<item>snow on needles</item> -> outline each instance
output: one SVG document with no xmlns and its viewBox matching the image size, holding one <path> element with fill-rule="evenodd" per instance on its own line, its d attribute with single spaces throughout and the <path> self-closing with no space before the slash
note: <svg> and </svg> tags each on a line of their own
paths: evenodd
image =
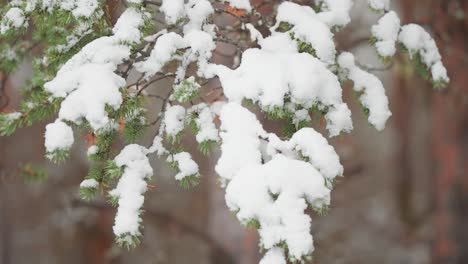
<svg viewBox="0 0 468 264">
<path fill-rule="evenodd" d="M 113 229 L 114 233 L 117 237 L 117 240 L 122 242 L 140 234 L 140 225 L 141 219 L 140 214 L 144 201 L 144 194 L 147 190 L 147 181 L 154 173 L 147 156 L 149 153 L 148 149 L 136 144 L 132 144 L 126 146 L 114 160 L 117 166 L 123 168 L 124 171 L 115 189 L 111 190 L 109 194 L 118 200 L 118 208 Z"/>
<path fill-rule="evenodd" d="M 422 63 L 424 63 L 431 72 L 433 81 L 449 82 L 446 70 L 441 61 L 441 56 L 434 40 L 421 26 L 414 24 L 409 24 L 402 27 L 398 40 L 409 50 L 410 56 L 414 56 L 415 54 L 419 54 L 421 58 Z"/>
<path fill-rule="evenodd" d="M 354 56 L 350 52 L 345 52 L 339 55 L 338 62 L 339 66 L 348 71 L 348 78 L 354 82 L 354 88 L 356 92 L 360 93 L 359 97 L 362 104 L 369 112 L 368 120 L 377 130 L 383 130 L 387 120 L 391 115 L 388 105 L 388 99 L 385 94 L 385 90 L 381 81 L 376 76 L 362 70 L 356 66 Z"/>
<path fill-rule="evenodd" d="M 45 147 L 47 152 L 50 153 L 59 150 L 67 150 L 73 145 L 74 141 L 73 131 L 72 131 L 71 127 L 61 121 L 57 120 L 55 122 L 47 125 L 45 135 Z"/>
<path fill-rule="evenodd" d="M 280 258 L 284 254 L 276 248 L 283 242 L 288 246 L 289 258 L 299 260 L 313 252 L 313 240 L 310 234 L 310 217 L 303 212 L 308 206 L 318 209 L 328 206 L 330 199 L 330 190 L 326 184 L 326 180 L 331 180 L 335 177 L 342 174 L 343 169 L 335 152 L 325 139 L 311 128 L 303 129 L 295 133 L 290 142 L 283 142 L 273 134 L 266 134 L 255 115 L 240 105 L 232 102 L 223 106 L 220 114 L 222 143 L 221 148 L 222 154 L 216 166 L 216 170 L 226 188 L 226 201 L 230 210 L 235 211 L 239 220 L 246 224 L 254 222 L 258 222 L 261 243 L 264 248 L 272 251 L 266 255 L 262 263 L 277 263 L 272 261 Z M 303 156 L 308 157 L 310 162 L 300 160 L 301 156 L 294 152 L 301 152 Z M 263 144 L 267 144 L 267 152 L 262 152 Z"/>
<path fill-rule="evenodd" d="M 19 8 L 15 7 L 14 7 L 12 8 L 11 8 L 5 13 L 0 25 L 0 34 L 4 34 L 9 30 L 12 28 L 19 28 L 25 25 L 26 21 L 26 19 L 23 10 Z"/>
<path fill-rule="evenodd" d="M 377 25 L 372 26 L 372 35 L 376 38 L 377 42 L 375 43 L 378 53 L 383 57 L 390 57 L 394 55 L 396 51 L 395 45 L 398 38 L 398 34 L 400 30 L 400 20 L 398 16 L 394 11 L 390 11 L 380 18 Z"/>
<path fill-rule="evenodd" d="M 311 7 L 301 5 L 290 2 L 283 2 L 278 8 L 278 13 L 276 18 L 277 23 L 274 27 L 278 27 L 280 22 L 286 22 L 293 25 L 292 31 L 295 37 L 307 42 L 310 43 L 315 50 L 317 57 L 325 63 L 330 64 L 334 63 L 336 51 L 332 33 L 328 25 L 323 22 Z"/>
<path fill-rule="evenodd" d="M 142 26 L 144 22 L 142 13 L 134 8 L 128 8 L 121 16 L 117 22 L 113 30 L 114 35 L 107 37 L 101 37 L 89 43 L 79 52 L 60 68 L 55 78 L 44 85 L 46 91 L 50 92 L 53 97 L 60 97 L 64 98 L 59 111 L 59 120 L 65 120 L 79 124 L 85 119 L 95 131 L 108 128 L 112 123 L 107 114 L 105 107 L 109 106 L 114 109 L 118 109 L 122 102 L 122 97 L 119 89 L 125 85 L 126 81 L 114 72 L 117 68 L 117 66 L 130 56 L 130 49 L 129 44 L 139 42 L 141 35 L 138 28 Z"/>
<path fill-rule="evenodd" d="M 263 49 L 249 49 L 244 52 L 241 64 L 237 69 L 232 70 L 224 66 L 216 65 L 209 66 L 209 70 L 215 73 L 220 79 L 226 97 L 231 101 L 240 102 L 244 99 L 249 99 L 259 103 L 262 108 L 267 111 L 279 107 L 286 107 L 286 98 L 293 104 L 308 109 L 315 106 L 322 109 L 327 108 L 328 110 L 325 116 L 327 120 L 327 128 L 333 137 L 341 133 L 352 129 L 351 112 L 347 106 L 342 100 L 342 90 L 337 77 L 321 61 L 306 53 L 298 53 L 295 46 L 287 34 L 280 34 L 266 38 L 259 42 Z"/>
<path fill-rule="evenodd" d="M 371 8 L 378 11 L 384 11 L 389 9 L 390 7 L 390 0 L 368 0 L 368 3 L 370 7 Z"/>
<path fill-rule="evenodd" d="M 280 154 L 267 163 L 244 167 L 235 175 L 226 188 L 226 201 L 229 208 L 236 213 L 238 219 L 244 223 L 254 220 L 258 221 L 259 225 L 260 242 L 264 248 L 268 250 L 276 247 L 283 243 L 287 245 L 290 259 L 299 260 L 313 252 L 313 240 L 310 233 L 311 219 L 304 211 L 308 206 L 317 207 L 328 206 L 330 199 L 330 191 L 325 185 L 325 180 L 311 164 L 301 161 L 290 159 Z"/>
<path fill-rule="evenodd" d="M 175 162 L 177 166 L 179 172 L 175 175 L 175 179 L 179 181 L 183 180 L 185 177 L 189 177 L 191 176 L 195 177 L 199 177 L 199 168 L 196 162 L 193 161 L 191 155 L 187 152 L 181 152 L 173 155 L 169 155 L 167 159 L 170 162 Z"/>
</svg>

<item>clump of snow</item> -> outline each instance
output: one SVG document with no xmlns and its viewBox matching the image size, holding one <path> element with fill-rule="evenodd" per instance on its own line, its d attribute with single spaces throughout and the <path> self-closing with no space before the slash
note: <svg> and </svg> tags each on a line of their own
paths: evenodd
<svg viewBox="0 0 468 264">
<path fill-rule="evenodd" d="M 276 107 L 284 107 L 287 99 L 292 103 L 306 109 L 318 106 L 321 110 L 326 109 L 327 128 L 332 136 L 352 130 L 351 112 L 347 106 L 342 100 L 342 90 L 337 77 L 319 60 L 306 53 L 297 53 L 297 48 L 291 44 L 292 40 L 288 39 L 285 33 L 266 38 L 260 42 L 262 49 L 252 48 L 244 52 L 241 64 L 237 69 L 233 70 L 221 65 L 212 65 L 207 69 L 219 77 L 225 95 L 230 101 L 240 103 L 244 99 L 249 99 L 258 103 L 263 109 L 267 111 Z"/>
<path fill-rule="evenodd" d="M 134 64 L 137 70 L 145 74 L 146 78 L 149 78 L 161 70 L 165 64 L 172 60 L 177 59 L 182 61 L 183 67 L 187 67 L 190 62 L 197 61 L 201 73 L 202 72 L 212 54 L 212 52 L 215 48 L 215 44 L 211 35 L 206 32 L 198 30 L 192 30 L 183 37 L 174 32 L 170 32 L 159 37 L 154 48 L 151 52 L 150 56 L 144 61 Z M 185 69 L 182 71 L 178 70 L 178 79 L 182 78 L 185 74 Z M 187 49 L 182 56 L 176 54 L 177 50 Z"/>
<path fill-rule="evenodd" d="M 301 109 L 296 111 L 295 110 L 293 118 L 293 122 L 296 127 L 302 122 L 306 121 L 311 121 L 311 119 L 309 113 L 306 109 Z"/>
<path fill-rule="evenodd" d="M 108 64 L 86 64 L 76 68 L 72 71 L 60 72 L 55 79 L 46 84 L 46 90 L 56 95 L 62 92 L 69 91 L 61 105 L 59 113 L 59 118 L 77 123 L 80 123 L 83 117 L 87 120 L 93 129 L 98 130 L 106 127 L 110 122 L 105 109 L 106 105 L 111 107 L 115 110 L 119 108 L 122 102 L 122 98 L 119 89 L 126 84 L 125 80 L 113 72 L 115 66 Z"/>
<path fill-rule="evenodd" d="M 148 159 L 147 155 L 149 151 L 140 145 L 132 144 L 126 146 L 114 160 L 117 166 L 122 167 L 124 171 L 115 189 L 112 190 L 108 193 L 113 197 L 118 199 L 118 207 L 113 230 L 118 239 L 127 239 L 127 236 L 140 236 L 140 230 L 139 230 L 141 219 L 140 214 L 144 201 L 144 194 L 147 190 L 147 181 L 153 174 L 153 170 Z"/>
<path fill-rule="evenodd" d="M 390 7 L 390 0 L 368 0 L 368 3 L 369 5 L 373 10 L 382 11 L 388 10 Z"/>
<path fill-rule="evenodd" d="M 196 139 L 198 143 L 209 141 L 219 141 L 218 131 L 213 121 L 214 115 L 209 107 L 205 103 L 201 103 L 192 107 L 189 111 L 191 115 L 195 115 L 194 121 L 198 129 L 198 133 L 196 135 Z"/>
<path fill-rule="evenodd" d="M 70 126 L 59 120 L 57 120 L 53 123 L 51 123 L 46 126 L 45 139 L 45 147 L 47 152 L 50 153 L 59 150 L 68 150 L 73 145 L 74 141 L 73 131 Z"/>
<path fill-rule="evenodd" d="M 315 208 L 320 208 L 329 204 L 330 198 L 330 191 L 325 185 L 324 179 L 316 169 L 309 163 L 288 158 L 278 153 L 270 162 L 244 167 L 238 171 L 229 183 L 226 189 L 226 202 L 231 211 L 235 211 L 238 219 L 245 223 L 254 219 L 260 224 L 259 232 L 261 245 L 268 250 L 278 247 L 281 243 L 285 243 L 288 248 L 289 258 L 299 260 L 313 252 L 313 240 L 310 233 L 311 221 L 310 217 L 304 212 L 309 205 Z M 278 253 L 274 254 L 278 258 Z"/>
<path fill-rule="evenodd" d="M 339 160 L 339 157 L 333 148 L 323 136 L 312 128 L 302 128 L 293 135 L 290 140 L 286 141 L 281 140 L 274 134 L 270 133 L 268 136 L 268 142 L 266 148 L 266 153 L 271 156 L 274 156 L 278 154 L 282 154 L 293 159 L 300 159 L 305 160 L 315 167 L 323 176 L 328 182 L 332 182 L 338 176 L 342 175 L 344 170 Z"/>
<path fill-rule="evenodd" d="M 166 17 L 166 21 L 171 24 L 174 24 L 181 18 L 185 15 L 184 2 L 184 0 L 163 0 L 160 9 L 165 15 Z"/>
<path fill-rule="evenodd" d="M 371 30 L 373 35 L 377 41 L 375 44 L 378 54 L 384 57 L 390 57 L 394 55 L 396 51 L 395 45 L 398 38 L 398 34 L 400 30 L 400 20 L 398 16 L 394 11 L 389 11 L 391 12 L 386 13 L 383 17 L 379 19 L 378 24 L 373 26 Z"/>
<path fill-rule="evenodd" d="M 175 179 L 180 181 L 184 179 L 186 177 L 192 176 L 199 177 L 199 168 L 196 162 L 192 159 L 191 155 L 187 152 L 181 152 L 173 155 L 169 155 L 166 160 L 170 162 L 174 162 L 177 164 L 178 172 L 175 176 Z"/>
<path fill-rule="evenodd" d="M 398 39 L 408 50 L 411 56 L 417 53 L 421 56 L 421 60 L 427 67 L 431 72 L 433 81 L 449 82 L 449 78 L 447 74 L 446 70 L 441 61 L 441 56 L 434 40 L 421 26 L 414 24 L 409 24 L 404 26 L 403 26 L 399 35 Z"/>
<path fill-rule="evenodd" d="M 221 124 L 220 131 L 220 136 L 222 140 L 221 151 L 221 155 L 215 168 L 216 171 L 221 178 L 222 184 L 227 184 L 241 168 L 261 164 L 262 156 L 259 150 L 260 144 L 259 136 L 266 134 L 256 116 L 245 108 L 236 103 L 228 103 L 222 107 L 220 115 Z"/>
<path fill-rule="evenodd" d="M 283 2 L 278 8 L 278 13 L 276 19 L 277 23 L 274 28 L 278 28 L 280 22 L 286 22 L 294 26 L 290 31 L 294 33 L 294 37 L 311 44 L 320 60 L 327 64 L 333 64 L 335 59 L 336 51 L 332 33 L 328 25 L 324 23 L 311 7 L 301 5 L 290 2 Z"/>
<path fill-rule="evenodd" d="M 165 154 L 168 154 L 168 152 L 164 146 L 162 145 L 163 140 L 161 136 L 158 135 L 154 137 L 153 142 L 149 150 L 150 153 L 155 153 L 159 156 L 161 156 Z"/>
<path fill-rule="evenodd" d="M 264 256 L 259 263 L 260 264 L 287 264 L 287 263 L 285 259 L 284 251 L 282 248 L 278 247 L 273 247 L 272 249 L 268 250 Z"/>
<path fill-rule="evenodd" d="M 95 145 L 90 146 L 87 150 L 87 154 L 88 156 L 93 155 L 94 155 L 99 152 L 99 147 Z"/>
<path fill-rule="evenodd" d="M 245 26 L 249 32 L 250 34 L 250 39 L 253 41 L 261 41 L 263 38 L 262 34 L 250 23 L 246 23 Z"/>
<path fill-rule="evenodd" d="M 80 185 L 80 188 L 96 188 L 100 185 L 99 184 L 95 179 L 86 179 L 82 181 Z"/>
<path fill-rule="evenodd" d="M 9 30 L 13 28 L 15 29 L 19 28 L 23 26 L 27 23 L 26 20 L 25 14 L 24 14 L 23 10 L 17 7 L 12 7 L 5 13 L 0 24 L 0 34 L 4 34 Z"/>
<path fill-rule="evenodd" d="M 351 21 L 350 15 L 350 11 L 353 5 L 353 0 L 317 0 L 315 4 L 323 4 L 322 8 L 323 10 L 317 14 L 320 20 L 321 20 L 325 23 L 330 27 L 337 26 L 342 27 L 347 25 Z"/>
<path fill-rule="evenodd" d="M 62 103 L 59 112 L 59 119 L 66 120 L 79 124 L 84 117 L 95 131 L 108 127 L 113 123 L 109 118 L 105 109 L 107 105 L 114 109 L 118 109 L 123 101 L 119 89 L 125 85 L 127 81 L 115 73 L 117 66 L 130 56 L 130 46 L 122 44 L 124 42 L 129 44 L 139 42 L 141 37 L 138 28 L 143 25 L 143 18 L 141 12 L 133 8 L 128 8 L 121 16 L 117 22 L 113 30 L 113 36 L 99 38 L 86 45 L 80 52 L 75 55 L 60 68 L 55 78 L 44 85 L 46 91 L 50 92 L 52 96 L 65 98 Z"/>
<path fill-rule="evenodd" d="M 184 128 L 185 124 L 185 118 L 186 112 L 185 108 L 179 105 L 175 105 L 173 106 L 169 106 L 166 110 L 163 121 L 165 132 L 170 136 L 175 136 L 179 134 Z"/>
<path fill-rule="evenodd" d="M 294 150 L 300 152 L 302 156 L 307 158 L 312 165 L 328 180 L 332 180 L 336 177 L 342 175 L 344 170 L 342 165 L 340 163 L 339 157 L 333 148 L 323 136 L 312 128 L 303 128 L 294 134 L 290 140 L 290 143 L 294 146 Z"/>
<path fill-rule="evenodd" d="M 360 100 L 363 106 L 369 110 L 368 120 L 377 130 L 383 130 L 386 122 L 391 115 L 388 105 L 388 99 L 385 94 L 385 90 L 381 81 L 375 76 L 362 70 L 356 66 L 354 57 L 350 52 L 345 52 L 339 55 L 338 62 L 339 66 L 348 72 L 348 78 L 354 82 L 354 90 L 360 94 Z"/>
</svg>

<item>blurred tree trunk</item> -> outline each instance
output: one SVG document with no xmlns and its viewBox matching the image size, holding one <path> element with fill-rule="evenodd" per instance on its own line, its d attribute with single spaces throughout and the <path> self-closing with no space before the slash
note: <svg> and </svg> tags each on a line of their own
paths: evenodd
<svg viewBox="0 0 468 264">
<path fill-rule="evenodd" d="M 468 256 L 468 232 L 464 225 L 468 219 L 468 124 L 467 120 L 468 100 L 467 52 L 468 34 L 468 1 L 449 0 L 413 1 L 400 0 L 403 13 L 402 19 L 404 23 L 414 22 L 426 26 L 432 30 L 451 79 L 448 89 L 438 92 L 432 92 L 430 105 L 431 109 L 432 133 L 430 138 L 431 146 L 431 159 L 427 165 L 432 167 L 434 226 L 433 263 L 465 263 Z M 414 209 L 408 206 L 415 180 L 412 174 L 412 165 L 408 158 L 409 149 L 409 131 L 410 121 L 411 89 L 415 86 L 409 87 L 408 81 L 415 82 L 413 77 L 410 81 L 402 76 L 398 77 L 395 99 L 398 103 L 398 108 L 395 112 L 397 131 L 402 143 L 397 155 L 398 163 L 401 167 L 402 172 L 399 176 L 400 208 L 402 219 L 408 223 L 415 224 Z"/>
</svg>

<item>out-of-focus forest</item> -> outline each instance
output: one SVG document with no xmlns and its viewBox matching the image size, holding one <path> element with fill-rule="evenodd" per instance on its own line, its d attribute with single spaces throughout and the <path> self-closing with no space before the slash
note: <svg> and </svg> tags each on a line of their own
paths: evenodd
<svg viewBox="0 0 468 264">
<path fill-rule="evenodd" d="M 468 2 L 463 0 L 396 0 L 391 4 L 400 15 L 403 24 L 414 22 L 425 26 L 436 40 L 439 47 L 451 81 L 447 89 L 441 91 L 433 90 L 430 84 L 419 77 L 406 56 L 400 53 L 390 65 L 375 72 L 384 82 L 393 115 L 384 132 L 378 132 L 369 126 L 350 87 L 344 87 L 345 101 L 349 102 L 352 111 L 355 130 L 350 134 L 331 140 L 341 157 L 345 168 L 345 176 L 340 180 L 332 194 L 332 204 L 328 216 L 313 215 L 312 230 L 315 242 L 314 263 L 344 263 L 348 264 L 395 263 L 421 264 L 468 263 Z M 42 263 L 85 263 L 94 264 L 109 263 L 122 264 L 126 263 L 183 264 L 187 263 L 234 264 L 257 264 L 260 256 L 256 231 L 243 228 L 225 205 L 224 192 L 220 187 L 213 169 L 219 154 L 217 149 L 207 158 L 197 152 L 192 138 L 183 139 L 200 165 L 203 177 L 199 186 L 188 190 L 182 189 L 173 179 L 173 173 L 164 161 L 153 160 L 154 175 L 151 190 L 146 196 L 142 244 L 134 250 L 128 251 L 113 244 L 112 226 L 115 210 L 103 201 L 84 202 L 79 199 L 78 187 L 88 169 L 85 143 L 75 146 L 71 159 L 62 165 L 55 165 L 45 161 L 43 143 L 44 123 L 18 130 L 12 137 L 0 137 L 0 264 Z M 375 65 L 379 63 L 374 50 L 368 43 L 370 27 L 378 19 L 378 15 L 370 13 L 362 2 L 357 0 L 353 10 L 353 23 L 338 35 L 340 48 L 350 50 L 363 60 Z M 0 72 L 1 112 L 13 111 L 20 101 L 19 89 L 31 74 L 31 58 L 28 58 L 15 73 L 7 76 Z M 36 164 L 45 167 L 49 175 L 48 179 L 40 181 L 28 178 L 26 164 Z M 219 52 L 213 59 L 228 66 L 234 59 L 228 55 L 234 47 L 220 43 Z M 280 129 L 280 124 L 263 119 L 268 130 Z M 158 83 L 159 89 L 167 89 L 171 83 Z M 152 137 L 150 132 L 144 141 L 149 142 Z M 228 16 L 221 23 L 231 23 Z"/>
</svg>

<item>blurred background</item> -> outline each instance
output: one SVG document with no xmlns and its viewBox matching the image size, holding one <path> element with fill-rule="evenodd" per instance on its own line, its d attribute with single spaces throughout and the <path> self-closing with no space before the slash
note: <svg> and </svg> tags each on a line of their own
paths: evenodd
<svg viewBox="0 0 468 264">
<path fill-rule="evenodd" d="M 353 23 L 337 35 L 340 49 L 349 50 L 356 54 L 359 60 L 376 66 L 374 73 L 381 77 L 387 90 L 393 115 L 383 132 L 378 132 L 368 124 L 349 85 L 344 87 L 344 96 L 353 112 L 354 132 L 331 140 L 339 153 L 345 168 L 345 174 L 332 193 L 332 204 L 328 216 L 312 215 L 312 230 L 316 247 L 312 263 L 409 263 L 468 263 L 468 3 L 464 0 L 394 0 L 391 7 L 399 12 L 403 24 L 414 22 L 425 26 L 436 39 L 451 80 L 447 90 L 436 91 L 414 72 L 411 62 L 401 53 L 390 66 L 381 66 L 368 42 L 371 26 L 379 18 L 358 0 L 353 9 Z M 42 263 L 87 263 L 91 264 L 112 263 L 184 264 L 188 263 L 227 264 L 257 264 L 260 256 L 256 231 L 244 228 L 226 207 L 222 190 L 213 169 L 220 151 L 215 149 L 207 158 L 198 153 L 192 136 L 183 140 L 200 166 L 203 177 L 199 186 L 189 190 L 182 189 L 173 179 L 174 174 L 164 161 L 153 160 L 154 173 L 152 190 L 145 195 L 144 236 L 139 247 L 130 251 L 118 248 L 113 242 L 112 226 L 115 210 L 99 200 L 92 203 L 81 202 L 78 197 L 78 186 L 88 170 L 85 139 L 80 136 L 70 160 L 58 166 L 45 161 L 43 144 L 44 122 L 19 131 L 10 137 L 0 137 L 0 264 Z M 8 96 L 9 104 L 2 107 L 1 111 L 13 111 L 20 99 L 18 90 L 31 75 L 31 59 L 25 61 L 16 73 L 8 76 L 0 75 L 3 87 L 1 96 Z M 50 176 L 44 182 L 24 178 L 26 164 L 36 164 L 45 167 Z M 231 54 L 234 47 L 220 44 L 213 60 L 231 66 L 236 63 Z M 274 131 L 280 129 L 277 123 L 264 120 L 267 130 Z M 158 83 L 157 89 L 168 89 L 170 83 Z M 143 141 L 151 142 L 151 130 Z M 230 23 L 228 16 L 219 23 Z"/>
</svg>

